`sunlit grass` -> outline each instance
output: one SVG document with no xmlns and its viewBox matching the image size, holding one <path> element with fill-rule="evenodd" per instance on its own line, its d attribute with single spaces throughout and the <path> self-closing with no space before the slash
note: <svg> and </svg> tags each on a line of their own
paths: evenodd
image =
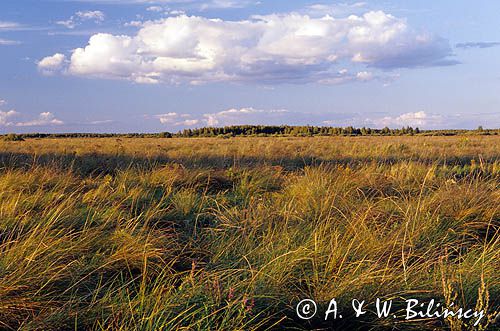
<svg viewBox="0 0 500 331">
<path fill-rule="evenodd" d="M 500 235 L 499 146 L 497 137 L 469 137 L 465 143 L 460 137 L 372 137 L 364 139 L 335 138 L 171 139 L 157 140 L 73 139 L 0 142 L 0 329 L 192 330 L 312 329 L 295 317 L 294 306 L 300 299 L 310 298 L 325 306 L 332 297 L 344 301 L 359 297 L 372 303 L 376 298 L 434 298 L 442 302 L 486 310 L 489 314 L 480 327 L 493 330 L 493 320 L 500 308 Z M 471 329 L 468 323 L 451 320 L 398 324 L 399 329 Z M 348 318 L 343 322 L 351 329 L 386 328 L 388 321 L 371 319 L 361 326 Z M 314 327 L 329 327 L 318 319 Z"/>
</svg>

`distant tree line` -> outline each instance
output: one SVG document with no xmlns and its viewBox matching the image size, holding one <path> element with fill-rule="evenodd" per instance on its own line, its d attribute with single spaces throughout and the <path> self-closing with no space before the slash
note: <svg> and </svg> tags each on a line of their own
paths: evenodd
<svg viewBox="0 0 500 331">
<path fill-rule="evenodd" d="M 199 137 L 221 137 L 225 138 L 242 136 L 247 137 L 285 136 L 296 137 L 329 136 L 393 136 L 416 135 L 450 136 L 461 135 L 496 135 L 500 134 L 500 129 L 484 129 L 481 127 L 475 130 L 422 130 L 408 126 L 398 129 L 392 129 L 387 127 L 380 129 L 373 129 L 364 127 L 360 128 L 355 128 L 351 126 L 345 127 L 309 126 L 290 126 L 286 125 L 278 126 L 250 125 L 240 125 L 238 126 L 212 127 L 207 127 L 192 129 L 185 129 L 176 133 L 167 132 L 155 133 L 131 133 L 125 134 L 103 133 L 57 133 L 51 134 L 41 133 L 9 134 L 1 136 L 3 140 L 14 141 L 21 141 L 25 139 L 58 138 L 169 138 L 180 137 L 184 138 Z"/>
<path fill-rule="evenodd" d="M 300 137 L 317 136 L 391 136 L 414 135 L 438 135 L 442 136 L 447 135 L 479 134 L 486 135 L 495 135 L 499 134 L 499 130 L 486 130 L 481 127 L 476 130 L 421 130 L 417 127 L 415 128 L 408 126 L 398 129 L 391 129 L 387 127 L 380 129 L 375 129 L 363 127 L 361 128 L 355 128 L 351 126 L 345 127 L 309 126 L 270 126 L 248 125 L 243 125 L 239 126 L 209 127 L 194 129 L 186 129 L 175 134 L 165 133 L 173 137 L 226 137 L 249 136 L 296 136 Z"/>
<path fill-rule="evenodd" d="M 330 127 L 308 126 L 261 126 L 244 125 L 240 126 L 212 127 L 207 127 L 196 129 L 186 129 L 176 134 L 176 136 L 185 137 L 203 137 L 226 136 L 304 136 L 349 136 L 372 135 L 406 135 L 419 134 L 421 131 L 417 128 L 407 127 L 397 130 L 386 128 L 382 129 L 360 128 L 355 128 L 351 126 L 347 127 Z"/>
<path fill-rule="evenodd" d="M 124 134 L 110 133 L 28 133 L 18 134 L 8 133 L 10 134 L 0 135 L 4 140 L 8 140 L 12 141 L 22 139 L 32 139 L 55 138 L 153 138 L 164 137 L 166 133 L 128 133 Z"/>
</svg>

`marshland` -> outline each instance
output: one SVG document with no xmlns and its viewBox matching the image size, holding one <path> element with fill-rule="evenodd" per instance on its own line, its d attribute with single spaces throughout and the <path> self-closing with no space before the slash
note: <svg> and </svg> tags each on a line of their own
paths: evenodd
<svg viewBox="0 0 500 331">
<path fill-rule="evenodd" d="M 342 320 L 326 322 L 320 317 L 305 321 L 297 317 L 295 308 L 300 299 L 313 299 L 324 310 L 332 298 L 348 303 L 354 297 L 372 304 L 377 298 L 427 301 L 434 299 L 444 304 L 486 312 L 477 330 L 495 330 L 500 325 L 494 320 L 500 310 L 500 136 L 471 135 L 447 137 L 419 136 L 379 137 L 296 137 L 176 138 L 91 138 L 27 139 L 23 141 L 0 141 L 0 328 L 7 330 L 262 330 L 273 329 L 317 330 L 334 328 L 341 330 L 473 330 L 472 322 L 450 318 L 412 321 L 346 316 Z"/>
</svg>

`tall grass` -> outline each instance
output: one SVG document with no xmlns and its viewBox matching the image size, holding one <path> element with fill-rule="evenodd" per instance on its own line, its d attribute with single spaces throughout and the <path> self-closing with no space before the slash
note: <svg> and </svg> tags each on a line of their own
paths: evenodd
<svg viewBox="0 0 500 331">
<path fill-rule="evenodd" d="M 488 315 L 477 329 L 485 330 L 499 328 L 493 321 L 500 310 L 500 230 L 499 148 L 495 137 L 460 138 L 405 137 L 401 138 L 369 138 L 370 145 L 358 138 L 233 139 L 162 140 L 94 140 L 103 148 L 93 152 L 85 139 L 1 143 L 3 167 L 0 171 L 0 329 L 49 330 L 202 330 L 327 329 L 334 325 L 319 318 L 306 323 L 296 318 L 295 306 L 301 299 L 311 298 L 324 307 L 332 297 L 343 303 L 357 297 L 373 304 L 376 298 L 408 298 L 433 299 L 463 307 L 484 309 Z M 409 322 L 367 318 L 360 321 L 348 315 L 335 326 L 342 329 L 470 330 L 470 323 L 453 319 Z"/>
</svg>

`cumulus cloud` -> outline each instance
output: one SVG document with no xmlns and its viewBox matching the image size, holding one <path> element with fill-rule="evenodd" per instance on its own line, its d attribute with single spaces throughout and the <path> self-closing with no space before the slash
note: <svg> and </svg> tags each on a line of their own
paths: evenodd
<svg viewBox="0 0 500 331">
<path fill-rule="evenodd" d="M 196 125 L 200 123 L 200 120 L 191 118 L 192 116 L 188 114 L 179 114 L 175 112 L 171 112 L 165 114 L 155 115 L 154 117 L 158 119 L 162 124 L 180 126 L 192 126 Z"/>
<path fill-rule="evenodd" d="M 105 19 L 105 14 L 101 11 L 79 11 L 66 20 L 57 21 L 56 24 L 64 26 L 69 29 L 72 29 L 86 21 L 93 21 L 96 23 L 102 23 Z"/>
<path fill-rule="evenodd" d="M 14 120 L 21 116 L 21 114 L 14 110 L 4 111 L 0 109 L 0 126 L 4 127 L 11 126 L 16 126 L 20 127 L 25 126 L 43 126 L 60 125 L 64 124 L 61 120 L 57 119 L 52 113 L 48 112 L 44 112 L 39 114 L 38 118 L 24 122 Z M 8 103 L 4 100 L 0 98 L 0 107 L 4 106 Z"/>
<path fill-rule="evenodd" d="M 250 107 L 238 109 L 234 108 L 215 113 L 204 114 L 204 121 L 208 126 L 229 125 L 257 124 L 270 123 L 277 120 L 279 121 L 283 121 L 283 114 L 288 113 L 288 110 L 282 109 L 270 109 L 272 110 L 257 109 Z"/>
<path fill-rule="evenodd" d="M 16 111 L 12 110 L 9 111 L 0 111 L 0 126 L 10 126 L 15 124 L 11 121 L 11 120 L 19 114 Z"/>
<path fill-rule="evenodd" d="M 46 75 L 51 75 L 61 71 L 65 64 L 66 58 L 65 54 L 57 53 L 52 56 L 49 56 L 44 58 L 37 63 L 38 68 L 40 72 Z"/>
<path fill-rule="evenodd" d="M 0 126 L 9 126 L 13 125 L 13 122 L 11 120 L 19 114 L 15 111 L 14 110 L 4 111 L 0 108 Z M 4 99 L 0 99 L 0 107 L 2 107 L 6 105 L 7 103 Z"/>
<path fill-rule="evenodd" d="M 37 118 L 25 121 L 20 121 L 20 117 L 23 117 L 22 114 L 14 110 L 7 111 L 0 111 L 0 126 L 5 127 L 25 127 L 48 126 L 57 126 L 62 125 L 65 123 L 58 119 L 50 112 L 43 112 L 39 114 Z"/>
<path fill-rule="evenodd" d="M 155 117 L 159 119 L 162 124 L 171 124 L 175 122 L 179 117 L 179 114 L 174 112 L 170 112 L 172 113 L 169 113 L 157 115 Z"/>
<path fill-rule="evenodd" d="M 334 78 L 338 75 L 339 63 L 348 63 L 365 67 L 358 78 L 368 78 L 363 72 L 370 72 L 369 68 L 392 69 L 450 64 L 451 49 L 447 40 L 425 33 L 417 33 L 402 19 L 380 11 L 371 11 L 361 16 L 351 15 L 344 18 L 334 18 L 330 16 L 315 18 L 295 13 L 255 16 L 248 20 L 234 21 L 182 15 L 144 23 L 135 36 L 100 33 L 92 36 L 86 46 L 75 49 L 71 55 L 67 70 L 70 74 L 82 76 L 130 80 L 139 83 L 183 83 L 200 84 L 215 81 L 236 81 L 274 83 L 285 82 L 318 82 Z"/>
<path fill-rule="evenodd" d="M 62 125 L 65 123 L 64 122 L 56 118 L 55 117 L 51 112 L 43 112 L 39 114 L 38 118 L 30 121 L 24 122 L 19 122 L 14 125 L 22 127 L 35 126 L 47 126 L 58 125 Z"/>
<path fill-rule="evenodd" d="M 381 118 L 373 120 L 367 120 L 372 123 L 378 127 L 400 127 L 404 126 L 421 127 L 435 127 L 441 125 L 444 119 L 440 115 L 428 114 L 424 111 L 417 112 L 413 112 L 402 114 L 398 116 L 394 117 L 388 116 Z"/>
</svg>

